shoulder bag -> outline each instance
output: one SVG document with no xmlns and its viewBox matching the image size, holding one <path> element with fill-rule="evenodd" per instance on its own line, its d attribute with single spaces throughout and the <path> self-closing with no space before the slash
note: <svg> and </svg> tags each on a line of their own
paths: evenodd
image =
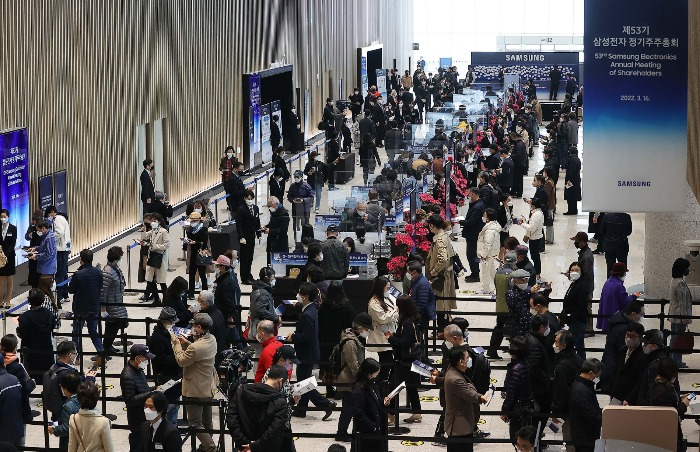
<svg viewBox="0 0 700 452">
<path fill-rule="evenodd" d="M 200 249 L 196 257 L 196 265 L 199 266 L 207 266 L 212 265 L 213 261 L 213 259 L 211 253 L 208 249 Z"/>
<path fill-rule="evenodd" d="M 160 269 L 162 265 L 163 259 L 163 254 L 152 250 L 150 250 L 148 256 L 147 262 L 147 266 L 154 268 Z"/>
<path fill-rule="evenodd" d="M 412 361 L 417 359 L 420 360 L 423 354 L 422 344 L 418 340 L 416 330 L 416 325 L 414 322 L 414 335 L 415 343 L 410 345 L 408 350 L 409 354 L 409 359 L 410 357 Z"/>
<path fill-rule="evenodd" d="M 694 336 L 688 330 L 687 325 L 684 332 L 671 336 L 674 337 L 673 342 L 672 349 L 681 354 L 692 354 L 694 347 Z"/>
<path fill-rule="evenodd" d="M 75 419 L 75 415 L 70 416 L 70 421 L 73 422 L 74 429 L 79 442 L 83 450 L 83 452 L 87 452 L 87 449 L 84 444 L 82 436 L 79 431 L 77 427 L 77 422 Z"/>
</svg>

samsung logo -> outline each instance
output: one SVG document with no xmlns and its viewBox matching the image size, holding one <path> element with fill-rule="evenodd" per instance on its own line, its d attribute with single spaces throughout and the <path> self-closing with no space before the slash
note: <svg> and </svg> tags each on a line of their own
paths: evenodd
<svg viewBox="0 0 700 452">
<path fill-rule="evenodd" d="M 618 180 L 617 185 L 619 187 L 650 187 L 652 182 L 648 181 L 630 181 Z"/>
<path fill-rule="evenodd" d="M 545 54 L 516 54 L 514 55 L 506 55 L 506 62 L 545 62 Z"/>
</svg>

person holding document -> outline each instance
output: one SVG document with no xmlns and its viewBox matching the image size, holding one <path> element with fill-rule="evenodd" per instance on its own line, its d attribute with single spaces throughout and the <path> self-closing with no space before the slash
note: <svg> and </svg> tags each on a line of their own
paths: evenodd
<svg viewBox="0 0 700 452">
<path fill-rule="evenodd" d="M 386 435 L 388 427 L 387 416 L 387 406 L 392 402 L 389 396 L 382 398 L 377 382 L 380 372 L 380 364 L 374 358 L 366 358 L 359 367 L 356 383 L 351 394 L 351 401 L 353 416 L 353 433 L 354 439 L 350 452 L 364 451 L 381 452 L 388 452 L 388 439 L 384 438 L 369 438 L 365 435 Z"/>
</svg>

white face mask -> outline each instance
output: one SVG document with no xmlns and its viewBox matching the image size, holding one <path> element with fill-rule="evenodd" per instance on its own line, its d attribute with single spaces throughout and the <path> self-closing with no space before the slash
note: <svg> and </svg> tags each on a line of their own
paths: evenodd
<svg viewBox="0 0 700 452">
<path fill-rule="evenodd" d="M 296 296 L 298 302 L 303 304 L 303 297 L 299 294 L 298 293 L 297 298 Z"/>
<path fill-rule="evenodd" d="M 549 336 L 549 335 L 551 331 L 550 327 L 548 326 L 545 330 L 543 334 L 543 336 Z"/>
<path fill-rule="evenodd" d="M 530 308 L 530 314 L 534 316 L 538 314 L 538 311 L 534 308 Z"/>
<path fill-rule="evenodd" d="M 445 341 L 445 346 L 448 350 L 452 349 L 454 345 L 453 343 L 449 341 Z"/>
<path fill-rule="evenodd" d="M 200 208 L 196 208 L 192 211 L 199 213 L 203 212 L 202 211 L 202 209 Z"/>
<path fill-rule="evenodd" d="M 359 336 L 363 338 L 367 338 L 369 335 L 369 331 L 364 331 L 360 333 Z"/>
<path fill-rule="evenodd" d="M 256 339 L 259 343 L 263 343 L 264 341 L 264 337 L 263 337 L 259 334 L 256 335 Z"/>
<path fill-rule="evenodd" d="M 38 231 L 35 233 L 39 236 L 43 236 L 44 232 L 42 231 Z"/>
<path fill-rule="evenodd" d="M 274 287 L 276 283 L 276 279 L 272 279 L 270 282 L 270 286 L 273 287 Z"/>
<path fill-rule="evenodd" d="M 625 278 L 624 274 L 623 276 L 620 276 L 619 279 L 624 282 Z"/>
<path fill-rule="evenodd" d="M 287 371 L 291 371 L 293 368 L 293 364 L 291 363 L 284 363 L 284 367 Z"/>
<path fill-rule="evenodd" d="M 144 412 L 146 420 L 151 421 L 155 420 L 158 416 L 158 412 L 155 411 L 145 407 Z"/>
<path fill-rule="evenodd" d="M 600 381 L 600 377 L 595 377 L 592 381 L 594 385 L 597 385 Z"/>
<path fill-rule="evenodd" d="M 571 272 L 569 275 L 569 279 L 572 281 L 576 281 L 580 278 L 581 274 L 578 272 Z"/>
<path fill-rule="evenodd" d="M 232 152 L 227 152 L 226 154 L 228 159 L 232 158 L 233 154 Z"/>
<path fill-rule="evenodd" d="M 159 227 L 159 223 L 157 222 L 151 222 L 150 224 L 152 229 L 158 229 Z"/>
<path fill-rule="evenodd" d="M 472 367 L 473 361 L 471 357 L 469 357 L 467 363 L 467 367 L 468 369 Z"/>
<path fill-rule="evenodd" d="M 4 217 L 2 218 L 0 218 L 0 220 L 3 224 L 8 223 L 9 219 L 10 218 Z"/>
<path fill-rule="evenodd" d="M 366 211 L 364 210 L 358 210 L 356 209 L 357 214 L 361 217 L 363 217 L 366 213 Z"/>
<path fill-rule="evenodd" d="M 321 253 L 317 256 L 316 260 L 319 262 L 322 262 L 323 260 L 323 254 Z"/>
<path fill-rule="evenodd" d="M 483 223 L 487 223 L 488 221 L 489 220 L 485 217 L 482 217 L 482 219 Z"/>
<path fill-rule="evenodd" d="M 295 182 L 297 182 L 298 183 L 302 181 L 302 178 L 300 177 L 296 177 L 294 178 Z"/>
<path fill-rule="evenodd" d="M 118 259 L 120 260 L 116 261 L 116 265 L 120 267 L 121 267 L 122 263 L 122 259 Z"/>
<path fill-rule="evenodd" d="M 239 262 L 237 258 L 236 260 L 232 261 L 231 266 L 232 269 L 234 269 L 238 266 Z"/>
<path fill-rule="evenodd" d="M 524 291 L 527 290 L 528 286 L 528 283 L 521 283 L 516 286 L 520 289 Z"/>
<path fill-rule="evenodd" d="M 254 205 L 254 200 L 245 200 L 246 204 L 246 205 L 250 206 Z"/>
<path fill-rule="evenodd" d="M 649 355 L 653 350 L 651 347 L 643 346 L 643 352 L 645 355 Z"/>
<path fill-rule="evenodd" d="M 563 350 L 559 348 L 558 348 L 556 344 L 554 344 L 553 347 L 554 353 L 557 354 L 561 352 Z"/>
<path fill-rule="evenodd" d="M 274 213 L 276 209 L 277 208 L 272 207 L 268 207 L 268 208 L 270 212 L 270 213 Z"/>
<path fill-rule="evenodd" d="M 146 370 L 148 366 L 148 360 L 143 360 L 145 361 L 140 362 L 139 367 L 140 368 L 144 370 Z"/>
</svg>

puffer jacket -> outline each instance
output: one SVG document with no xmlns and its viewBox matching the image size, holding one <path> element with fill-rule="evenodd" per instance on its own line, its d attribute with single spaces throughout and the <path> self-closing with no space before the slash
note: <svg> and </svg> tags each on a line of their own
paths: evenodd
<svg viewBox="0 0 700 452">
<path fill-rule="evenodd" d="M 101 294 L 101 303 L 104 308 L 106 304 L 106 310 L 110 317 L 123 318 L 128 317 L 127 311 L 123 304 L 123 294 L 126 286 L 124 277 L 122 271 L 116 263 L 108 263 L 103 269 L 102 287 Z"/>
<path fill-rule="evenodd" d="M 148 384 L 145 373 L 141 369 L 133 367 L 130 361 L 122 371 L 120 378 L 120 383 L 122 394 L 126 408 L 128 425 L 131 432 L 138 432 L 145 421 L 144 404 L 149 395 L 152 390 Z"/>
<path fill-rule="evenodd" d="M 345 392 L 351 392 L 352 388 L 351 384 L 355 382 L 359 368 L 360 363 L 364 362 L 365 356 L 365 348 L 352 328 L 348 328 L 341 333 L 340 340 L 343 345 L 341 352 L 341 358 L 342 372 L 335 378 L 335 383 L 340 384 L 348 384 L 348 386 L 338 386 L 336 391 Z"/>
<path fill-rule="evenodd" d="M 103 272 L 90 264 L 83 264 L 73 275 L 68 286 L 69 293 L 74 294 L 72 306 L 75 316 L 97 316 L 100 311 L 101 290 L 103 286 Z"/>
<path fill-rule="evenodd" d="M 530 288 L 528 285 L 528 289 L 524 291 L 516 287 L 513 288 L 506 293 L 506 300 L 509 310 L 509 317 L 514 321 L 513 332 L 513 337 L 522 337 L 528 334 L 530 330 L 530 324 L 532 316 L 530 312 L 529 300 L 531 295 Z"/>
<path fill-rule="evenodd" d="M 481 258 L 489 258 L 498 256 L 500 248 L 500 235 L 501 227 L 499 223 L 495 221 L 489 221 L 479 233 L 477 243 L 477 255 Z"/>
<path fill-rule="evenodd" d="M 530 367 L 526 359 L 518 359 L 507 364 L 507 372 L 504 384 L 506 392 L 506 398 L 503 403 L 501 413 L 507 416 L 509 412 L 519 411 L 518 403 L 532 399 L 532 393 L 530 385 Z"/>
<path fill-rule="evenodd" d="M 264 383 L 255 383 L 251 385 L 241 385 L 231 398 L 226 416 L 229 429 L 233 438 L 235 447 L 240 449 L 244 445 L 250 445 L 251 452 L 278 451 L 282 445 L 283 436 L 286 431 L 288 402 L 282 393 Z"/>
<path fill-rule="evenodd" d="M 494 278 L 495 289 L 496 291 L 496 312 L 502 314 L 508 312 L 508 306 L 506 302 L 506 295 L 511 288 L 512 282 L 510 274 L 515 270 L 507 264 L 498 270 Z"/>
<path fill-rule="evenodd" d="M 349 268 L 349 253 L 343 244 L 336 238 L 330 238 L 325 241 L 322 244 L 323 261 L 320 262 L 320 267 L 323 270 L 327 280 L 337 280 L 345 278 L 347 276 Z"/>
<path fill-rule="evenodd" d="M 253 292 L 251 293 L 250 300 L 250 309 L 249 314 L 251 318 L 250 332 L 254 335 L 257 330 L 257 324 L 262 320 L 270 320 L 277 323 L 278 317 L 275 311 L 274 301 L 272 295 L 272 288 L 268 283 L 261 281 L 254 281 L 252 285 Z"/>
</svg>

